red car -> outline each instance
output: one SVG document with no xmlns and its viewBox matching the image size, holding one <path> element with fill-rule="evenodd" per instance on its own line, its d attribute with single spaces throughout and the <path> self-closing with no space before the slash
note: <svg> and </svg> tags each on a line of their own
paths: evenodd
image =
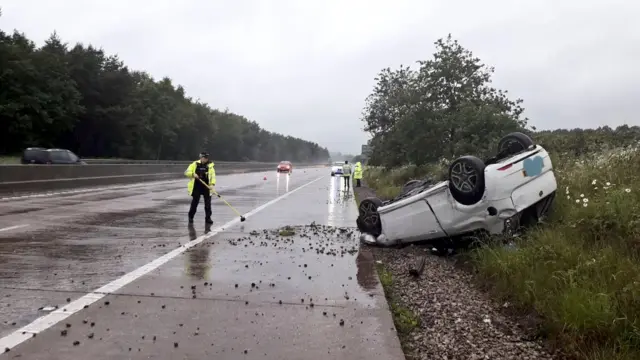
<svg viewBox="0 0 640 360">
<path fill-rule="evenodd" d="M 278 166 L 277 168 L 277 172 L 280 173 L 292 173 L 292 169 L 293 167 L 290 161 L 281 161 Z"/>
</svg>

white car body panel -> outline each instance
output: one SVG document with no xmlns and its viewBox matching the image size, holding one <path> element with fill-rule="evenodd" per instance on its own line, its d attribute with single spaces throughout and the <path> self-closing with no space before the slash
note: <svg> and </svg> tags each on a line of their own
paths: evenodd
<svg viewBox="0 0 640 360">
<path fill-rule="evenodd" d="M 533 149 L 485 167 L 485 191 L 482 199 L 473 205 L 464 205 L 454 200 L 450 192 L 447 181 L 441 182 L 422 192 L 383 206 L 378 207 L 382 231 L 381 235 L 377 237 L 376 242 L 385 245 L 443 238 L 467 233 L 478 230 L 485 230 L 492 235 L 504 232 L 506 220 L 537 203 L 542 199 L 552 194 L 558 188 L 549 154 L 539 145 Z M 527 161 L 542 161 L 542 172 L 535 176 L 526 176 L 523 159 L 532 159 Z M 491 216 L 487 210 L 491 207 L 495 208 L 496 214 Z"/>
<path fill-rule="evenodd" d="M 343 167 L 343 163 L 341 162 L 337 162 L 335 163 L 334 163 L 331 169 L 331 173 L 337 175 L 342 175 Z"/>
</svg>

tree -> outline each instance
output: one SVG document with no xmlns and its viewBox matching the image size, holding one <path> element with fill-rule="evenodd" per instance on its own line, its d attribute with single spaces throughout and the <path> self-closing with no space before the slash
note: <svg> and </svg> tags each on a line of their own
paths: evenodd
<svg viewBox="0 0 640 360">
<path fill-rule="evenodd" d="M 220 111 L 187 96 L 184 88 L 167 77 L 157 81 L 144 72 L 132 71 L 116 56 L 107 55 L 104 50 L 90 45 L 77 44 L 70 48 L 55 33 L 39 48 L 23 34 L 16 31 L 10 36 L 0 30 L 0 154 L 16 153 L 29 146 L 59 147 L 69 149 L 84 157 L 120 157 L 138 159 L 193 159 L 202 150 L 210 151 L 214 160 L 244 160 L 277 161 L 285 159 L 297 162 L 323 161 L 328 158 L 328 150 L 315 143 L 266 131 L 255 122 L 226 110 Z"/>
<path fill-rule="evenodd" d="M 446 39 L 440 39 L 435 42 L 436 50 L 431 60 L 419 61 L 418 71 L 402 66 L 397 70 L 383 69 L 376 79 L 377 83 L 367 100 L 362 119 L 366 124 L 364 129 L 373 135 L 371 162 L 391 166 L 409 163 L 419 165 L 472 152 L 483 154 L 493 149 L 489 147 L 502 133 L 524 129 L 528 120 L 520 117 L 524 109 L 520 106 L 522 100 L 511 101 L 504 91 L 494 89 L 490 85 L 494 69 L 485 65 L 449 35 Z"/>
</svg>

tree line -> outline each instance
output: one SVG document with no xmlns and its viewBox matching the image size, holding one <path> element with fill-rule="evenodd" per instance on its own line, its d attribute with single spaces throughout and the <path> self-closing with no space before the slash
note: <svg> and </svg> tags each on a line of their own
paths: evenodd
<svg viewBox="0 0 640 360">
<path fill-rule="evenodd" d="M 224 161 L 274 161 L 287 160 L 300 162 L 325 161 L 330 158 L 328 150 L 313 142 L 268 131 L 240 115 L 215 109 L 204 103 L 186 96 L 183 86 L 175 86 L 169 77 L 157 81 L 144 71 L 132 71 L 115 55 L 107 55 L 102 49 L 78 43 L 71 48 L 54 33 L 40 48 L 22 33 L 15 31 L 11 34 L 0 31 L 0 154 L 15 154 L 30 146 L 67 148 L 84 157 L 115 157 L 119 158 L 184 160 L 193 159 L 202 150 L 209 151 L 213 159 Z"/>
<path fill-rule="evenodd" d="M 435 42 L 436 51 L 431 59 L 418 61 L 418 69 L 413 69 L 403 65 L 396 69 L 385 68 L 375 78 L 376 84 L 372 92 L 367 98 L 361 120 L 365 123 L 364 130 L 373 135 L 370 141 L 371 153 L 369 164 L 391 167 L 409 164 L 420 165 L 471 154 L 483 157 L 494 153 L 498 140 L 507 133 L 515 131 L 525 132 L 548 150 L 577 155 L 622 146 L 637 145 L 640 138 L 640 127 L 624 125 L 612 130 L 607 126 L 596 129 L 584 129 L 536 131 L 535 127 L 527 127 L 528 120 L 523 114 L 522 99 L 509 99 L 508 92 L 491 87 L 491 77 L 495 69 L 484 64 L 450 35 Z"/>
</svg>

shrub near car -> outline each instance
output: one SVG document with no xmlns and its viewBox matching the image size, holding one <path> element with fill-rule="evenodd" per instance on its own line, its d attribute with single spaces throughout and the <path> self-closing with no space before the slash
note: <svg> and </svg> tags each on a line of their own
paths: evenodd
<svg viewBox="0 0 640 360">
<path fill-rule="evenodd" d="M 523 133 L 511 133 L 502 138 L 498 144 L 497 155 L 484 161 L 474 156 L 462 156 L 449 165 L 448 180 L 440 182 L 414 180 L 406 183 L 400 195 L 392 200 L 384 202 L 377 198 L 367 198 L 360 202 L 357 224 L 360 231 L 371 236 L 364 236 L 363 240 L 383 245 L 388 245 L 426 240 L 436 242 L 479 232 L 494 234 L 517 231 L 520 227 L 536 223 L 546 215 L 552 204 L 557 186 L 551 160 L 547 151 Z"/>
<path fill-rule="evenodd" d="M 292 166 L 291 162 L 287 161 L 281 161 L 278 166 L 277 168 L 277 172 L 280 173 L 292 173 Z"/>
</svg>

